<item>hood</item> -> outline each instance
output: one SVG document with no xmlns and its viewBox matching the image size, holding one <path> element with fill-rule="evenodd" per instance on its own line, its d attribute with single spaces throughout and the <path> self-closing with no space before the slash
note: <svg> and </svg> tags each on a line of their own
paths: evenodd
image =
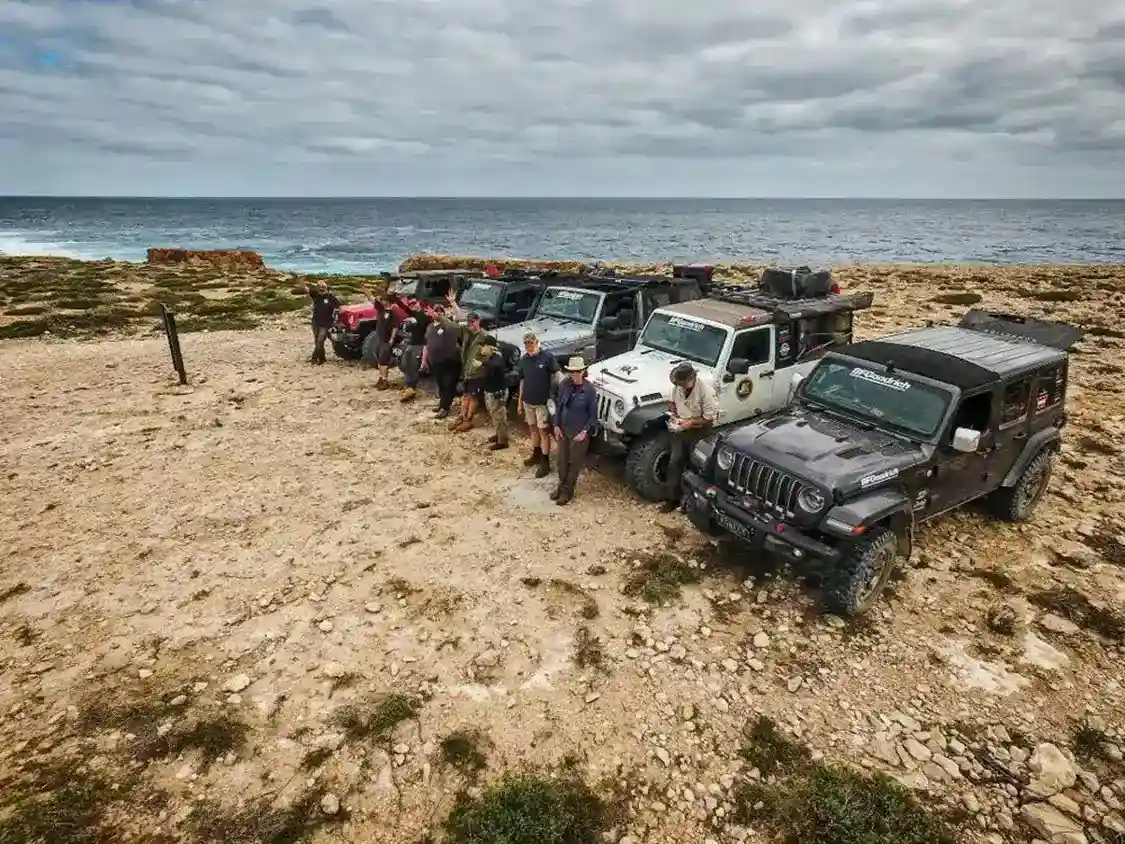
<svg viewBox="0 0 1125 844">
<path fill-rule="evenodd" d="M 570 350 L 575 346 L 594 339 L 594 330 L 592 325 L 578 323 L 546 317 L 539 317 L 534 319 L 504 327 L 492 332 L 499 342 L 508 343 L 522 349 L 524 335 L 529 331 L 533 332 L 537 337 L 543 350 L 554 352 L 560 349 Z"/>
<path fill-rule="evenodd" d="M 373 303 L 369 301 L 360 303 L 340 306 L 339 315 L 340 321 L 346 325 L 353 326 L 362 320 L 373 319 L 377 317 L 377 310 Z"/>
<path fill-rule="evenodd" d="M 628 398 L 636 397 L 642 404 L 660 400 L 671 400 L 672 385 L 669 379 L 672 368 L 684 359 L 665 352 L 649 349 L 635 349 L 630 352 L 618 355 L 593 365 L 589 368 L 588 377 L 593 383 L 609 392 Z M 699 373 L 701 383 L 710 381 L 705 370 Z"/>
<path fill-rule="evenodd" d="M 830 415 L 800 407 L 736 429 L 726 440 L 733 447 L 826 489 L 847 496 L 855 492 L 891 483 L 901 474 L 927 460 L 929 447 L 909 442 L 876 430 L 868 430 Z"/>
</svg>

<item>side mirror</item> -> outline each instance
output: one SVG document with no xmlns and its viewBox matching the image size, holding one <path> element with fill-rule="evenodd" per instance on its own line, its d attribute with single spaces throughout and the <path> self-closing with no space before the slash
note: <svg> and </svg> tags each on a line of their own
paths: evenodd
<svg viewBox="0 0 1125 844">
<path fill-rule="evenodd" d="M 981 437 L 981 432 L 968 428 L 957 428 L 954 432 L 952 443 L 952 448 L 958 452 L 967 453 L 975 453 L 978 449 Z"/>
<path fill-rule="evenodd" d="M 619 320 L 615 317 L 604 317 L 599 322 L 597 328 L 599 333 L 603 333 L 615 331 L 619 328 Z"/>
<path fill-rule="evenodd" d="M 727 368 L 727 372 L 736 375 L 744 375 L 748 373 L 751 365 L 750 359 L 740 358 L 732 358 L 728 361 Z"/>
</svg>

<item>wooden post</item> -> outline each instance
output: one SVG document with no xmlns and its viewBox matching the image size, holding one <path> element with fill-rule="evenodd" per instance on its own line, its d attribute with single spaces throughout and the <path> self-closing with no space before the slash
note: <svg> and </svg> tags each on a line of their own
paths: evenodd
<svg viewBox="0 0 1125 844">
<path fill-rule="evenodd" d="M 174 314 L 167 306 L 161 303 L 163 325 L 168 341 L 172 362 L 179 379 L 180 385 L 187 385 L 188 381 L 179 340 Z"/>
</svg>

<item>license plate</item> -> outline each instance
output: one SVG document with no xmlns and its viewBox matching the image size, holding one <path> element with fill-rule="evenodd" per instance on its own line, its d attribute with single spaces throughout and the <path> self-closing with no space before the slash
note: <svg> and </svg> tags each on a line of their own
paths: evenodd
<svg viewBox="0 0 1125 844">
<path fill-rule="evenodd" d="M 731 534 L 742 540 L 749 542 L 753 540 L 755 534 L 754 530 L 745 526 L 721 512 L 714 511 L 713 517 L 716 524 Z"/>
</svg>

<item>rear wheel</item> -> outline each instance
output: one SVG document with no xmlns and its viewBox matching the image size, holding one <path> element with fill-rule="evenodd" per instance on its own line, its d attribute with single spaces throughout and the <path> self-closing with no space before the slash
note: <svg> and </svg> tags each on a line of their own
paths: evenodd
<svg viewBox="0 0 1125 844">
<path fill-rule="evenodd" d="M 642 436 L 631 444 L 626 461 L 626 478 L 629 486 L 643 498 L 650 501 L 661 501 L 665 499 L 670 451 L 671 435 L 665 430 L 657 430 Z"/>
<path fill-rule="evenodd" d="M 1010 522 L 1020 522 L 1028 520 L 1045 493 L 1051 477 L 1053 466 L 1053 452 L 1048 448 L 1039 452 L 1026 466 L 1015 484 L 1011 487 L 1001 487 L 992 494 L 989 502 L 997 516 Z"/>
<path fill-rule="evenodd" d="M 335 355 L 344 360 L 356 360 L 360 358 L 360 352 L 352 347 L 338 341 L 332 340 L 332 347 Z"/>
<path fill-rule="evenodd" d="M 898 539 L 892 531 L 884 528 L 875 528 L 862 540 L 854 544 L 848 554 L 839 562 L 829 578 L 825 598 L 830 610 L 843 615 L 852 616 L 864 614 L 873 606 L 884 589 L 893 571 L 897 555 Z"/>
</svg>

